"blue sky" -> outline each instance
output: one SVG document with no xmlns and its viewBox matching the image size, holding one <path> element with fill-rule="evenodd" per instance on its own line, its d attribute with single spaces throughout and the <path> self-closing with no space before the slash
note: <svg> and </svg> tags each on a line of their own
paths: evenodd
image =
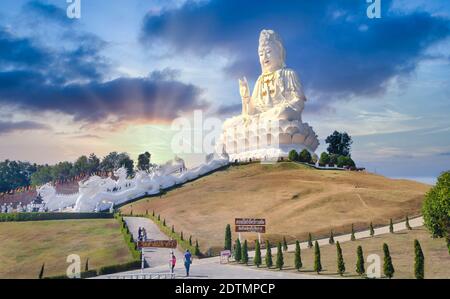
<svg viewBox="0 0 450 299">
<path fill-rule="evenodd" d="M 245 74 L 252 85 L 260 72 L 256 53 L 259 31 L 265 28 L 277 30 L 283 38 L 287 52 L 287 65 L 300 75 L 308 99 L 303 119 L 315 128 L 322 141 L 318 153 L 327 148 L 323 141 L 333 130 L 347 131 L 354 139 L 352 156 L 361 165 L 371 170 L 391 176 L 408 177 L 433 177 L 450 168 L 450 5 L 449 1 L 381 0 L 382 19 L 369 19 L 366 14 L 367 4 L 365 0 L 317 1 L 259 1 L 215 0 L 207 1 L 81 0 L 81 20 L 70 20 L 65 16 L 66 0 L 5 0 L 0 3 L 0 159 L 18 159 L 46 163 L 75 159 L 79 155 L 94 152 L 103 155 L 112 150 L 127 151 L 134 156 L 148 149 L 159 163 L 171 158 L 169 123 L 179 115 L 191 115 L 193 110 L 201 108 L 207 116 L 224 118 L 239 112 L 240 99 L 236 79 Z M 190 157 L 194 164 L 200 157 Z"/>
</svg>

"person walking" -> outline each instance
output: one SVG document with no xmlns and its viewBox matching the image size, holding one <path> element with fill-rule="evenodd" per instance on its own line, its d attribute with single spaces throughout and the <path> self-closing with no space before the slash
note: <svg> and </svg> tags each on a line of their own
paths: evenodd
<svg viewBox="0 0 450 299">
<path fill-rule="evenodd" d="M 171 254 L 169 262 L 170 267 L 172 275 L 174 273 L 174 269 L 176 264 L 176 258 L 173 251 L 171 251 Z"/>
<path fill-rule="evenodd" d="M 189 277 L 190 266 L 192 262 L 192 255 L 189 250 L 190 249 L 187 249 L 184 255 L 184 263 L 186 271 L 186 276 Z"/>
</svg>

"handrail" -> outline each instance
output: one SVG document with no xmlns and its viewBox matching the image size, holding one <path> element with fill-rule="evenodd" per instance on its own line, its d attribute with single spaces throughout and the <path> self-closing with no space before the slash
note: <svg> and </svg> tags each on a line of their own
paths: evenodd
<svg viewBox="0 0 450 299">
<path fill-rule="evenodd" d="M 135 273 L 133 274 L 128 274 L 112 275 L 107 277 L 107 279 L 175 279 L 175 273 Z"/>
</svg>

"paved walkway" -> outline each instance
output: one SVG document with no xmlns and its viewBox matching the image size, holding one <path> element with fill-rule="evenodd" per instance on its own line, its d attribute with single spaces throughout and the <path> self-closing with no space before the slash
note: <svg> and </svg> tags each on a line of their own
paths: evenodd
<svg viewBox="0 0 450 299">
<path fill-rule="evenodd" d="M 213 257 L 202 259 L 194 259 L 191 269 L 190 278 L 201 279 L 316 279 L 335 278 L 327 276 L 310 275 L 302 273 L 295 273 L 287 271 L 273 271 L 252 267 L 236 265 L 220 264 L 220 257 Z M 117 277 L 130 274 L 149 273 L 155 274 L 169 272 L 168 262 L 170 249 L 155 249 L 151 252 L 146 254 L 146 259 L 150 260 L 150 267 L 143 270 L 137 270 L 97 277 L 103 279 Z M 146 228 L 149 239 L 168 239 L 151 220 L 147 218 L 131 217 L 124 217 L 132 233 L 136 238 L 139 226 Z M 186 278 L 183 262 L 183 256 L 180 251 L 174 250 L 177 257 L 177 264 L 175 268 L 176 279 L 182 279 Z M 423 217 L 410 219 L 410 227 L 416 227 L 423 226 Z M 334 237 L 335 242 L 338 241 L 341 243 L 351 241 L 351 234 L 348 234 Z M 374 229 L 376 235 L 389 234 L 389 225 Z M 367 230 L 355 233 L 356 240 L 370 237 L 370 231 Z M 394 232 L 406 230 L 405 222 L 394 224 Z M 329 246 L 328 238 L 317 240 L 320 246 Z M 295 244 L 288 245 L 288 251 L 295 251 Z M 307 248 L 307 242 L 302 242 L 300 245 L 302 249 Z M 278 248 L 272 248 L 272 255 L 276 254 Z M 249 257 L 254 257 L 254 251 L 249 251 Z M 262 256 L 265 256 L 265 250 L 261 250 Z"/>
</svg>

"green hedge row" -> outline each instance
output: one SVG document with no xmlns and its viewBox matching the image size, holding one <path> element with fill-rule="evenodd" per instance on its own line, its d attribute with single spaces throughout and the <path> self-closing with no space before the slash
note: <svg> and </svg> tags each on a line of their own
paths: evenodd
<svg viewBox="0 0 450 299">
<path fill-rule="evenodd" d="M 54 220 L 82 219 L 99 219 L 112 218 L 115 216 L 111 213 L 74 213 L 52 212 L 47 213 L 0 213 L 0 222 L 12 222 L 31 221 Z"/>
<path fill-rule="evenodd" d="M 85 271 L 80 273 L 80 278 L 83 279 L 95 277 L 98 275 L 97 270 L 88 270 L 90 271 Z M 45 279 L 70 279 L 66 276 L 68 275 L 58 275 L 60 276 L 45 277 Z"/>
<path fill-rule="evenodd" d="M 120 214 L 116 214 L 115 217 L 119 222 L 121 227 L 121 231 L 124 237 L 124 239 L 133 257 L 133 259 L 140 261 L 141 259 L 141 252 L 138 250 L 137 245 L 133 240 L 133 236 L 129 230 L 127 225 L 123 218 Z"/>
<path fill-rule="evenodd" d="M 128 271 L 140 269 L 141 267 L 141 261 L 135 260 L 137 261 L 128 262 L 128 263 L 106 266 L 99 269 L 98 274 L 98 275 L 102 275 L 113 274 L 115 273 Z"/>
</svg>

